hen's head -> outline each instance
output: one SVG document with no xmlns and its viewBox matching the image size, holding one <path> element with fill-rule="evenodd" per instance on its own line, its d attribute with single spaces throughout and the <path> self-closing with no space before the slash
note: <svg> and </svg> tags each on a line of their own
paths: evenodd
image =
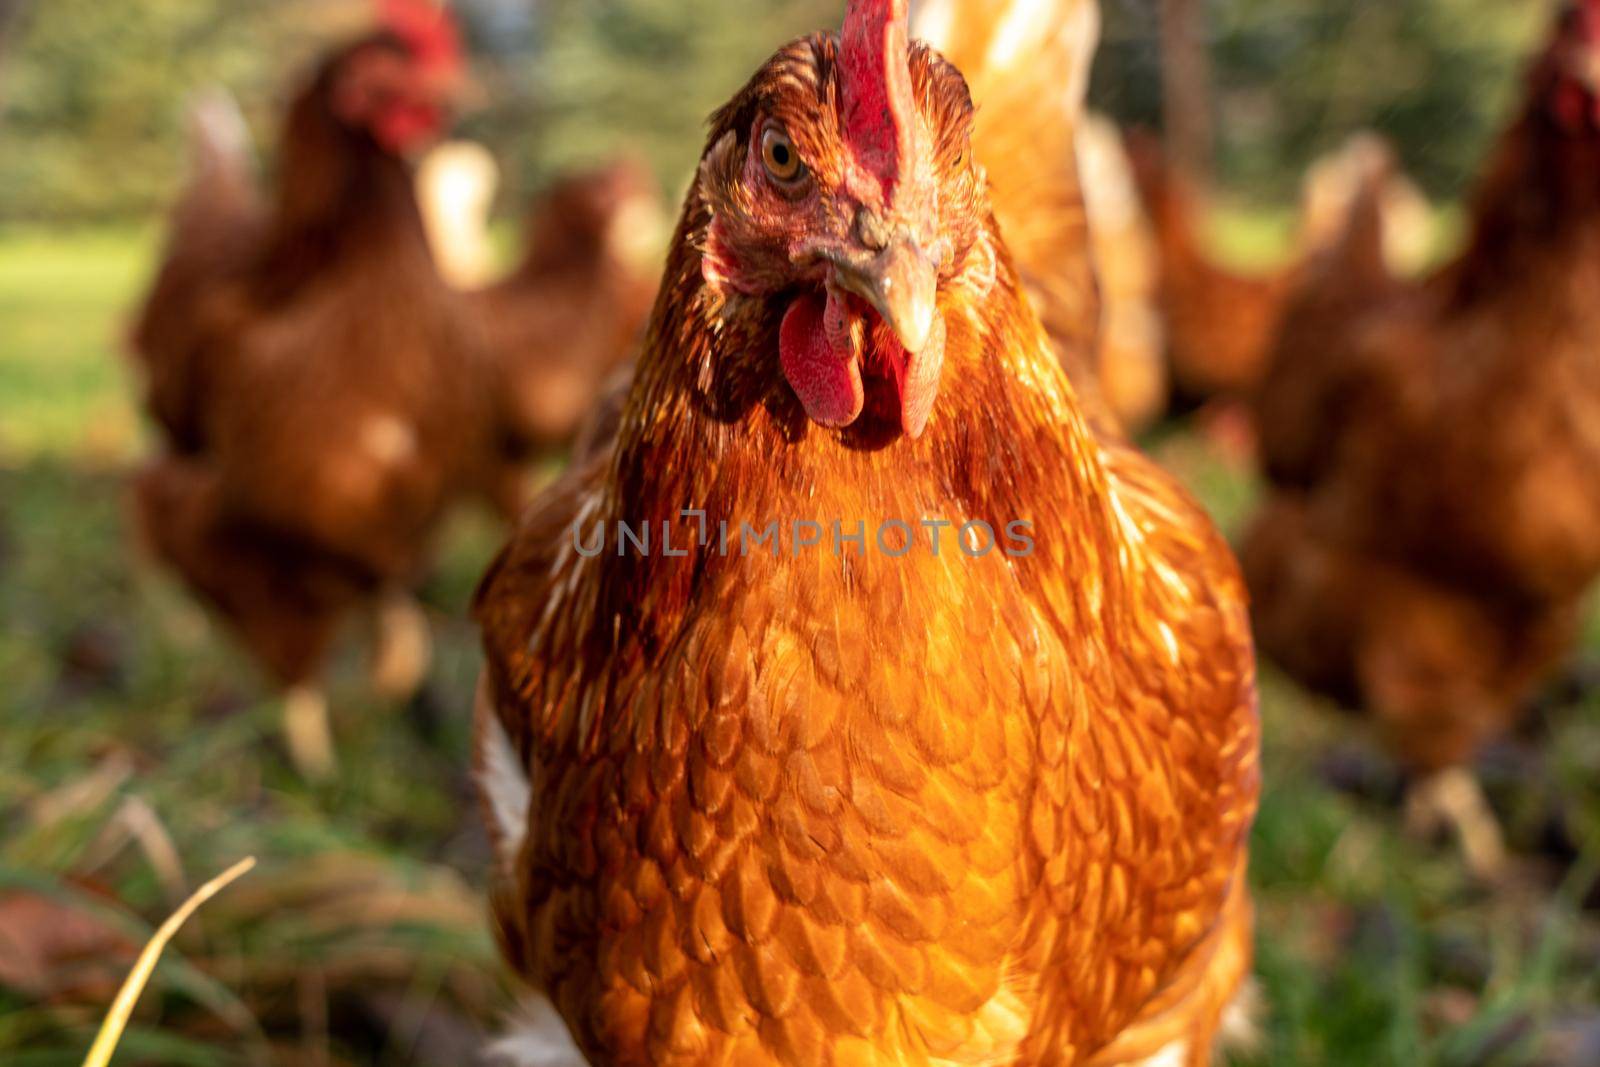
<svg viewBox="0 0 1600 1067">
<path fill-rule="evenodd" d="M 1600 137 L 1600 0 L 1576 0 L 1561 11 L 1553 44 L 1535 71 L 1535 92 L 1545 99 L 1552 118 L 1567 135 L 1589 138 Z"/>
<path fill-rule="evenodd" d="M 462 67 L 459 33 L 447 9 L 435 0 L 380 0 L 378 32 L 348 49 L 336 62 L 331 78 L 331 106 L 339 120 L 353 129 L 366 131 L 384 150 L 399 155 L 410 154 L 437 137 L 448 120 Z"/>
<path fill-rule="evenodd" d="M 781 371 L 814 423 L 845 428 L 865 418 L 886 420 L 914 438 L 923 432 L 938 394 L 947 338 L 940 298 L 975 275 L 993 275 L 993 254 L 984 238 L 987 209 L 980 175 L 970 156 L 972 102 L 962 75 L 935 54 L 908 41 L 907 0 L 851 0 L 841 35 L 808 37 L 779 53 L 713 121 L 712 140 L 699 173 L 698 192 L 711 214 L 702 242 L 703 281 L 724 300 L 727 315 L 775 319 L 746 332 L 748 336 L 777 335 Z"/>
<path fill-rule="evenodd" d="M 530 260 L 540 266 L 563 268 L 606 254 L 617 256 L 630 265 L 659 274 L 659 242 L 663 226 L 659 194 L 649 170 L 633 159 L 621 159 L 601 168 L 573 174 L 558 181 L 541 197 L 528 222 Z"/>
</svg>

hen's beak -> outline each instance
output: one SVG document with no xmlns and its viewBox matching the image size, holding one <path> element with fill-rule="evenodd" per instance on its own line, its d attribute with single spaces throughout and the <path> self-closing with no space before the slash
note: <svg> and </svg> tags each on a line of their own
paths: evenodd
<svg viewBox="0 0 1600 1067">
<path fill-rule="evenodd" d="M 916 356 L 926 347 L 933 330 L 937 307 L 937 264 L 908 237 L 896 237 L 881 253 L 861 261 L 850 261 L 842 257 L 833 259 L 835 280 L 839 287 L 860 297 L 876 310 L 908 353 Z"/>
</svg>

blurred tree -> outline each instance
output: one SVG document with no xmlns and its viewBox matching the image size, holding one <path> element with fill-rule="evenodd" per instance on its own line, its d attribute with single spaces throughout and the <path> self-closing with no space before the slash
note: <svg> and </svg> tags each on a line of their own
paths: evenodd
<svg viewBox="0 0 1600 1067">
<path fill-rule="evenodd" d="M 52 0 L 39 6 L 17 43 L 15 63 L 1 73 L 15 104 L 0 126 L 0 220 L 98 218 L 147 213 L 165 202 L 183 171 L 183 102 L 193 90 L 219 82 L 239 96 L 259 136 L 270 137 L 286 89 L 317 47 L 362 23 L 372 0 L 142 0 L 137 4 L 108 4 L 101 0 Z M 644 156 L 669 182 L 681 180 L 699 153 L 704 118 L 768 55 L 774 41 L 839 20 L 841 0 L 454 0 L 476 52 L 479 90 L 464 119 L 465 132 L 490 144 L 507 162 L 509 195 L 516 200 L 561 168 L 632 150 Z"/>
<path fill-rule="evenodd" d="M 1202 182 L 1210 180 L 1215 149 L 1213 81 L 1206 30 L 1207 12 L 1203 0 L 1161 0 L 1160 29 L 1163 82 L 1163 115 L 1173 156 L 1186 172 Z"/>
<path fill-rule="evenodd" d="M 0 61 L 4 58 L 6 46 L 10 43 L 11 35 L 14 26 L 19 21 L 25 6 L 23 0 L 0 0 Z"/>
<path fill-rule="evenodd" d="M 1360 128 L 1376 129 L 1397 143 L 1407 167 L 1436 194 L 1455 195 L 1476 174 L 1489 139 L 1500 128 L 1526 58 L 1547 27 L 1553 0 L 1203 0 L 1215 85 L 1218 164 L 1223 181 L 1272 200 L 1292 197 L 1307 164 Z M 1162 120 L 1159 0 L 1103 0 L 1107 18 L 1106 41 L 1096 67 L 1094 104 L 1130 124 L 1160 127 Z"/>
<path fill-rule="evenodd" d="M 9 105 L 0 128 L 0 218 L 83 219 L 144 213 L 164 202 L 183 167 L 183 103 L 193 90 L 220 82 L 236 92 L 253 118 L 266 119 L 275 111 L 291 71 L 302 69 L 319 40 L 351 24 L 351 4 L 321 0 L 155 0 L 110 4 L 97 0 L 49 0 L 32 10 L 2 76 Z"/>
<path fill-rule="evenodd" d="M 194 90 L 219 82 L 239 95 L 259 135 L 270 136 L 286 89 L 319 46 L 365 19 L 372 0 L 47 0 L 0 0 L 0 13 L 29 5 L 0 73 L 0 220 L 62 220 L 145 215 L 163 205 L 183 171 L 183 100 Z M 1498 128 L 1518 68 L 1545 21 L 1551 0 L 1181 0 L 1202 16 L 1216 91 L 1184 93 L 1213 118 L 1220 179 L 1270 201 L 1290 198 L 1308 161 L 1359 127 L 1374 127 L 1397 141 L 1408 165 L 1436 192 L 1454 192 L 1475 172 L 1487 138 Z M 479 98 L 464 127 L 504 157 L 513 204 L 558 169 L 628 150 L 642 154 L 670 184 L 682 183 L 701 146 L 704 119 L 782 39 L 839 22 L 844 0 L 454 0 L 478 55 Z M 1163 112 L 1159 14 L 1164 0 L 1104 0 L 1108 32 L 1094 81 L 1097 106 L 1130 123 L 1158 126 Z"/>
<path fill-rule="evenodd" d="M 0 0 L 0 119 L 4 116 L 6 102 L 4 73 L 6 69 L 6 60 L 18 31 L 19 26 L 28 4 L 23 0 Z"/>
<path fill-rule="evenodd" d="M 540 119 L 535 148 L 543 168 L 554 169 L 611 155 L 620 148 L 641 153 L 669 183 L 683 182 L 703 149 L 704 124 L 711 111 L 727 100 L 781 42 L 808 31 L 835 26 L 842 16 L 843 0 L 698 0 L 690 5 L 679 0 L 546 0 L 545 48 L 537 74 Z"/>
</svg>

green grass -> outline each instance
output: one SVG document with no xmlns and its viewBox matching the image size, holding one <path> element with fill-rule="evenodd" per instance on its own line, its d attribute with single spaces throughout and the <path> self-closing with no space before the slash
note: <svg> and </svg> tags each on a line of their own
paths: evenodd
<svg viewBox="0 0 1600 1067">
<path fill-rule="evenodd" d="M 20 897 L 41 895 L 62 905 L 48 926 L 98 936 L 89 965 L 25 976 L 68 988 L 23 988 L 0 960 L 0 1062 L 26 1067 L 78 1064 L 130 951 L 166 913 L 175 895 L 249 853 L 263 859 L 261 871 L 208 906 L 158 973 L 119 1063 L 220 1065 L 307 1062 L 326 1014 L 330 1063 L 453 1064 L 507 1003 L 476 886 L 487 860 L 466 783 L 468 706 L 478 657 L 462 609 L 499 534 L 486 520 L 464 518 L 426 595 L 440 640 L 430 709 L 386 707 L 363 696 L 355 653 L 338 667 L 334 693 L 344 773 L 335 787 L 308 790 L 285 765 L 276 708 L 248 666 L 177 587 L 138 561 L 123 523 L 123 479 L 141 440 L 115 338 L 152 246 L 145 234 L 0 237 L 0 857 L 0 930 Z M 1600 703 L 1553 709 L 1507 763 L 1487 776 L 1527 870 L 1520 889 L 1491 895 L 1473 886 L 1450 846 L 1419 844 L 1399 833 L 1394 803 L 1333 790 L 1323 770 L 1335 752 L 1386 784 L 1393 772 L 1353 722 L 1307 698 L 1267 669 L 1263 681 L 1267 779 L 1253 870 L 1260 920 L 1258 972 L 1267 1002 L 1265 1047 L 1243 1063 L 1289 1067 L 1532 1066 L 1546 1027 L 1600 1016 L 1600 923 L 1592 877 L 1600 865 Z M 1152 445 L 1236 532 L 1256 499 L 1251 482 L 1182 429 L 1165 433 Z M 1551 812 L 1559 816 L 1580 859 L 1548 847 Z M 163 837 L 182 866 L 169 870 Z M 1588 646 L 1600 653 L 1600 618 Z"/>
<path fill-rule="evenodd" d="M 1204 221 L 1207 246 L 1222 264 L 1243 272 L 1271 271 L 1287 266 L 1299 250 L 1302 220 L 1298 209 L 1264 208 L 1225 201 L 1217 205 Z M 1466 220 L 1458 204 L 1434 206 L 1429 234 L 1428 247 L 1435 263 L 1458 248 Z"/>
<path fill-rule="evenodd" d="M 261 871 L 208 907 L 177 943 L 176 960 L 162 966 L 119 1063 L 213 1064 L 301 1061 L 275 1047 L 300 1030 L 298 1005 L 322 994 L 335 1027 L 331 1063 L 432 1063 L 410 1047 L 459 1030 L 477 1033 L 508 1005 L 477 887 L 470 885 L 487 863 L 466 781 L 469 705 L 478 666 L 473 636 L 463 619 L 465 602 L 500 534 L 481 517 L 461 519 L 426 597 L 440 641 L 426 708 L 384 707 L 363 695 L 362 663 L 352 654 L 338 670 L 333 701 L 344 772 L 334 787 L 308 790 L 288 767 L 280 742 L 279 711 L 247 663 L 176 586 L 139 560 L 124 522 L 124 481 L 142 439 L 117 336 L 147 269 L 151 242 L 140 234 L 90 233 L 68 237 L 27 234 L 0 238 L 0 780 L 0 931 L 26 892 L 67 903 L 51 922 L 84 926 L 115 943 L 81 990 L 42 994 L 12 985 L 0 951 L 0 1063 L 41 1066 L 79 1064 L 129 955 L 173 904 L 173 873 L 189 888 L 249 853 L 262 858 Z M 351 1023 L 409 1003 L 423 1038 L 368 1034 Z M 181 862 L 181 872 L 163 870 L 162 837 Z"/>
<path fill-rule="evenodd" d="M 127 455 L 137 439 L 138 421 L 131 405 L 126 370 L 121 361 L 109 355 L 118 349 L 125 314 L 143 281 L 153 240 L 151 234 L 96 231 L 65 238 L 37 230 L 2 235 L 0 258 L 0 456 Z"/>
</svg>

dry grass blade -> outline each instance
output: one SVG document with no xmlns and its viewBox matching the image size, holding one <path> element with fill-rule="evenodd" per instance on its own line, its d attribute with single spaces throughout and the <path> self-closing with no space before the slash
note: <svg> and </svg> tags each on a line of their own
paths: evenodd
<svg viewBox="0 0 1600 1067">
<path fill-rule="evenodd" d="M 139 998 L 166 946 L 197 910 L 218 893 L 255 867 L 256 862 L 253 857 L 242 861 L 199 889 L 164 923 L 144 949 L 118 995 L 84 1063 L 84 1067 L 105 1067 L 109 1064 Z"/>
</svg>

